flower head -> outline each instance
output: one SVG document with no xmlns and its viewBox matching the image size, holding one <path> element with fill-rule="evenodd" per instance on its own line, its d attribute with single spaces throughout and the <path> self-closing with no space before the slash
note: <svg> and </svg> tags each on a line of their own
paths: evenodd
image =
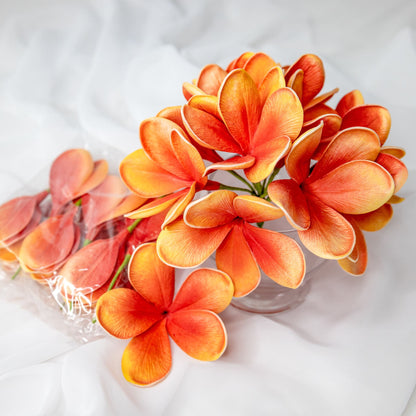
<svg viewBox="0 0 416 416">
<path fill-rule="evenodd" d="M 161 262 L 157 256 L 155 243 L 148 243 L 139 247 L 134 253 L 129 266 L 129 279 L 134 289 L 119 288 L 108 292 L 99 299 L 96 309 L 97 318 L 104 329 L 114 336 L 125 339 L 132 338 L 124 352 L 122 360 L 122 371 L 127 380 L 137 385 L 148 386 L 158 382 L 167 376 L 171 367 L 171 352 L 169 335 L 180 348 L 193 358 L 206 361 L 216 360 L 221 356 L 227 346 L 227 337 L 223 323 L 217 314 L 225 309 L 230 303 L 233 292 L 232 282 L 224 272 L 208 269 L 200 269 L 191 273 L 182 285 L 174 299 L 175 276 L 174 269 Z"/>
<path fill-rule="evenodd" d="M 368 128 L 358 127 L 343 130 L 336 135 L 310 173 L 310 158 L 319 144 L 323 124 L 310 130 L 301 136 L 294 144 L 286 159 L 286 168 L 291 178 L 275 181 L 269 185 L 268 192 L 271 200 L 283 209 L 288 220 L 298 231 L 301 241 L 311 251 L 322 258 L 339 259 L 347 257 L 353 250 L 356 243 L 356 233 L 353 226 L 346 216 L 363 214 L 376 210 L 390 199 L 394 191 L 394 182 L 390 173 L 375 161 L 380 151 L 380 142 L 376 133 Z"/>
<path fill-rule="evenodd" d="M 283 234 L 258 227 L 250 224 L 273 220 L 282 216 L 281 210 L 263 199 L 251 196 L 239 196 L 232 191 L 220 190 L 212 193 L 194 202 L 187 207 L 182 220 L 178 220 L 162 230 L 157 241 L 158 254 L 163 261 L 175 267 L 193 267 L 203 263 L 216 249 L 216 262 L 219 269 L 224 271 L 232 278 L 235 288 L 234 296 L 244 296 L 256 288 L 260 280 L 259 265 L 271 279 L 284 286 L 295 288 L 301 284 L 305 271 L 304 255 L 296 242 Z"/>
<path fill-rule="evenodd" d="M 140 136 L 143 149 L 137 150 L 126 157 L 120 164 L 120 174 L 126 185 L 134 192 L 143 198 L 157 198 L 151 202 L 144 205 L 138 210 L 129 213 L 129 218 L 144 218 L 158 213 L 170 207 L 169 211 L 166 216 L 165 225 L 180 216 L 188 203 L 193 199 L 195 192 L 203 189 L 207 182 L 207 178 L 204 174 L 205 168 L 202 158 L 195 147 L 185 139 L 185 134 L 178 125 L 167 119 L 160 117 L 156 117 L 143 121 L 140 128 Z"/>
</svg>

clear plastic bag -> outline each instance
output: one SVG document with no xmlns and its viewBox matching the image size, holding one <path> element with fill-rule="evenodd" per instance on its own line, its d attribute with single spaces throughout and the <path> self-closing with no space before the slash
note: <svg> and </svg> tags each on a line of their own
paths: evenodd
<svg viewBox="0 0 416 416">
<path fill-rule="evenodd" d="M 12 198 L 0 204 L 0 290 L 3 296 L 8 296 L 12 290 L 26 292 L 28 301 L 34 303 L 40 316 L 52 325 L 61 329 L 83 343 L 103 335 L 103 331 L 95 320 L 94 309 L 98 298 L 107 291 L 117 287 L 129 285 L 126 271 L 132 251 L 140 244 L 157 238 L 163 217 L 157 215 L 150 218 L 136 221 L 126 218 L 125 214 L 139 207 L 147 200 L 130 192 L 116 173 L 121 157 L 115 149 L 103 148 L 102 143 L 93 150 L 81 147 L 69 149 L 57 156 L 53 162 L 31 181 L 31 186 L 18 190 Z"/>
</svg>

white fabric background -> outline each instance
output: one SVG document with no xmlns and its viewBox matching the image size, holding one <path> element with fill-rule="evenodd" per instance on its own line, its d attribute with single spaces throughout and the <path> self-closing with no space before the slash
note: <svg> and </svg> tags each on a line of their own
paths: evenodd
<svg viewBox="0 0 416 416">
<path fill-rule="evenodd" d="M 396 208 L 392 222 L 378 234 L 367 234 L 370 264 L 364 278 L 350 278 L 333 262 L 329 262 L 315 275 L 309 299 L 298 309 L 272 317 L 256 316 L 230 308 L 222 315 L 229 333 L 229 348 L 223 357 L 215 363 L 198 363 L 173 346 L 174 361 L 171 373 L 163 383 L 148 389 L 137 388 L 124 381 L 119 364 L 126 343 L 108 336 L 81 346 L 43 319 L 57 320 L 52 311 L 38 312 L 36 295 L 22 287 L 21 282 L 0 285 L 0 415 L 25 415 L 174 415 L 391 416 L 416 415 L 416 274 L 414 270 L 416 224 L 416 149 L 414 127 L 416 112 L 416 3 L 411 0 L 294 1 L 144 0 L 1 0 L 0 13 L 0 203 L 22 186 L 39 189 L 39 171 L 45 171 L 55 156 L 67 147 L 100 141 L 120 151 L 107 153 L 116 167 L 121 157 L 139 146 L 137 130 L 140 121 L 168 105 L 182 104 L 181 83 L 193 79 L 203 65 L 214 62 L 224 65 L 246 50 L 264 51 L 285 65 L 305 53 L 317 53 L 324 61 L 327 74 L 326 91 L 340 86 L 339 97 L 352 89 L 360 88 L 368 102 L 387 106 L 394 120 L 388 144 L 402 146 L 408 151 L 405 161 L 409 169 L 409 180 L 400 193 L 407 200 Z"/>
</svg>

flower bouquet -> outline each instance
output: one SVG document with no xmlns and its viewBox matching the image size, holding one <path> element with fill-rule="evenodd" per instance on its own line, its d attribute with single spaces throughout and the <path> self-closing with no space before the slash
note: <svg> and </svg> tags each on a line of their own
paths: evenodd
<svg viewBox="0 0 416 416">
<path fill-rule="evenodd" d="M 20 202 L 6 203 L 0 209 L 0 239 L 2 246 L 14 252 L 22 267 L 38 280 L 50 282 L 71 303 L 96 305 L 96 320 L 111 334 L 120 338 L 132 338 L 123 355 L 122 368 L 126 379 L 138 385 L 150 385 L 164 378 L 171 368 L 170 336 L 189 356 L 203 360 L 216 360 L 226 348 L 227 337 L 224 325 L 219 315 L 235 298 L 245 298 L 256 292 L 263 273 L 265 279 L 294 293 L 300 290 L 306 274 L 305 254 L 311 253 L 319 258 L 336 260 L 342 269 L 355 276 L 364 274 L 367 266 L 367 250 L 363 231 L 379 231 L 391 220 L 394 205 L 404 200 L 396 194 L 407 180 L 407 169 L 401 159 L 405 154 L 404 149 L 385 145 L 390 129 L 390 113 L 383 107 L 366 103 L 357 89 L 344 95 L 333 109 L 328 103 L 339 89 L 321 93 L 326 78 L 322 62 L 316 55 L 306 54 L 290 66 L 282 66 L 266 54 L 248 52 L 233 60 L 226 69 L 214 64 L 204 67 L 195 81 L 183 83 L 184 104 L 163 109 L 154 117 L 144 120 L 140 126 L 140 147 L 120 162 L 120 178 L 132 193 L 128 194 L 117 177 L 105 175 L 98 181 L 99 163 L 86 165 L 67 159 L 61 167 L 51 169 L 50 183 L 51 209 L 42 223 L 39 206 L 46 193 L 27 198 L 21 209 Z M 175 268 L 196 268 L 215 255 L 216 269 L 204 267 L 191 272 L 174 297 Z M 277 219 L 285 220 L 296 234 L 296 240 L 270 226 Z M 76 165 L 77 179 L 68 185 L 66 171 Z M 59 235 L 53 244 L 43 242 L 45 233 Z M 74 160 L 86 157 L 79 148 L 74 154 Z M 118 198 L 102 198 L 100 189 Z M 80 208 L 83 212 L 76 228 L 76 215 Z M 108 234 L 100 234 L 104 223 Z M 125 280 L 118 278 L 126 271 Z"/>
</svg>

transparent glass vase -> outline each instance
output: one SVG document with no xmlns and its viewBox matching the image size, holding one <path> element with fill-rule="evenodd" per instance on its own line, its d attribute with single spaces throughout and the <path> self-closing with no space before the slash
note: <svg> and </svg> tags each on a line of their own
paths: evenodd
<svg viewBox="0 0 416 416">
<path fill-rule="evenodd" d="M 326 261 L 308 251 L 300 242 L 297 231 L 293 229 L 280 231 L 279 232 L 293 239 L 299 244 L 303 251 L 305 257 L 306 267 L 306 271 L 304 279 L 301 285 L 297 289 L 292 289 L 279 285 L 262 272 L 260 282 L 256 289 L 244 297 L 233 298 L 231 304 L 235 307 L 242 310 L 254 313 L 265 314 L 273 314 L 295 308 L 303 302 L 309 292 L 312 282 L 311 274 Z"/>
</svg>

